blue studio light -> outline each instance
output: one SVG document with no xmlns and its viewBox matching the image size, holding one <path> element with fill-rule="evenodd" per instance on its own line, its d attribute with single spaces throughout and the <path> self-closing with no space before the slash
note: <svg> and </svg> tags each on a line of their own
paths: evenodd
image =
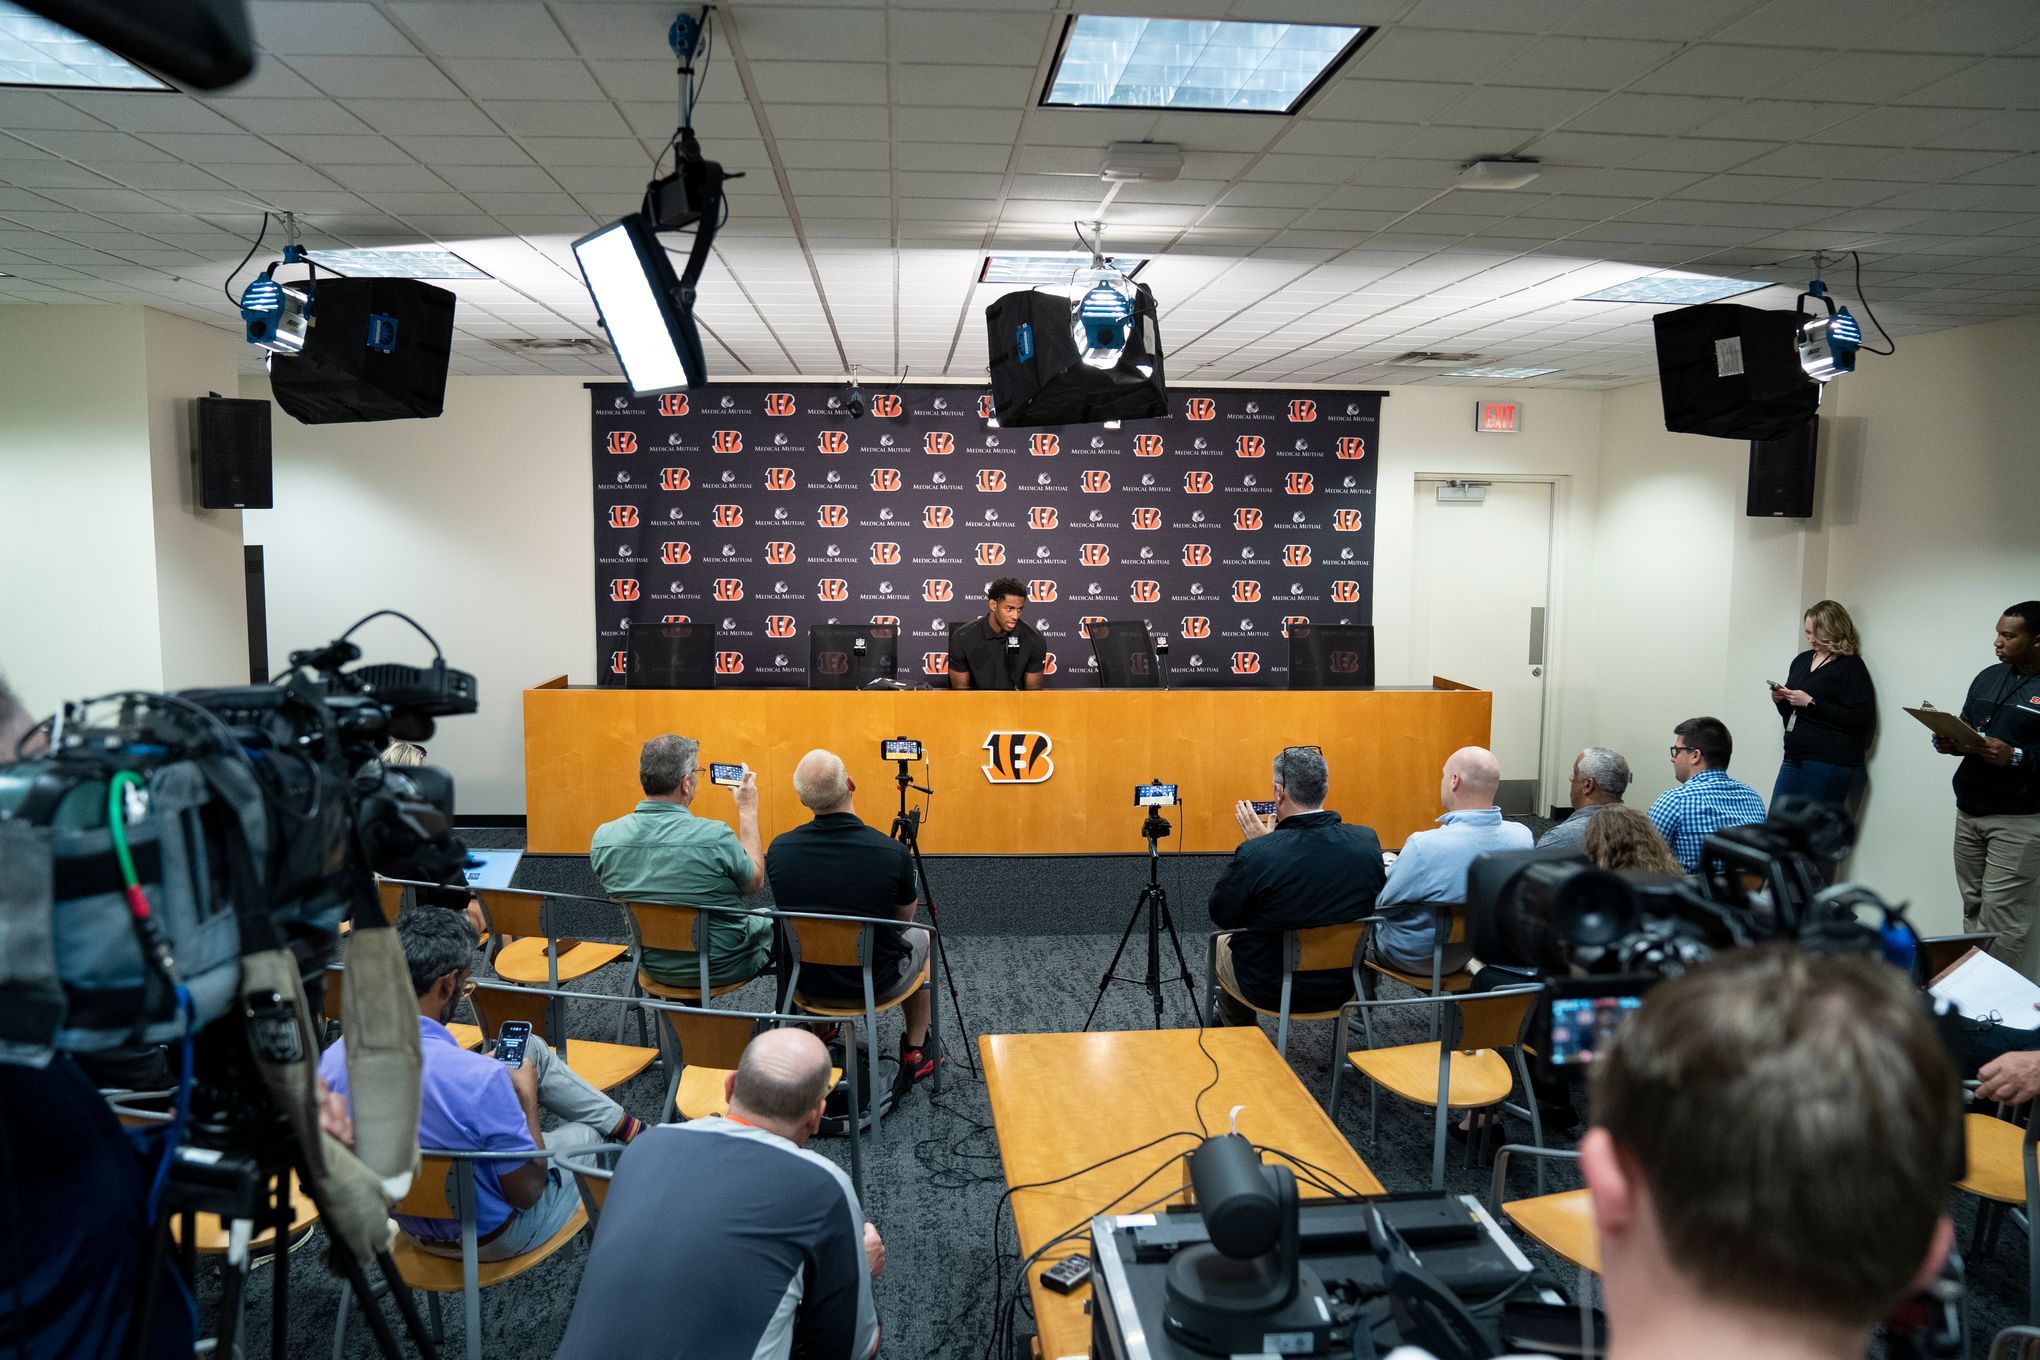
<svg viewBox="0 0 2040 1360">
<path fill-rule="evenodd" d="M 1846 307 L 1837 307 L 1822 281 L 1815 279 L 1798 301 L 1811 297 L 1825 304 L 1827 314 L 1814 316 L 1799 327 L 1796 345 L 1802 368 L 1808 377 L 1823 384 L 1838 376 L 1855 371 L 1857 353 L 1863 344 L 1859 324 Z"/>
<path fill-rule="evenodd" d="M 1073 305 L 1072 333 L 1084 364 L 1106 370 L 1117 365 L 1131 336 L 1137 296 L 1132 283 L 1124 274 L 1108 267 L 1096 267 L 1078 272 L 1071 284 L 1077 298 Z"/>
</svg>

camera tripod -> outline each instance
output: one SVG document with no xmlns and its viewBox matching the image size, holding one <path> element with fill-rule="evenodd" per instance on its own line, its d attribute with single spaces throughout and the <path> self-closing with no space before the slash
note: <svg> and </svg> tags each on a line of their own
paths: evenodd
<svg viewBox="0 0 2040 1360">
<path fill-rule="evenodd" d="M 1162 1029 L 1164 980 L 1161 975 L 1160 938 L 1165 928 L 1178 964 L 1178 980 L 1184 985 L 1200 1028 L 1205 1024 L 1200 1003 L 1159 878 L 1159 840 L 1169 835 L 1172 828 L 1158 809 L 1150 808 L 1141 831 L 1147 842 L 1150 878 L 1139 894 L 1134 911 L 1100 983 L 1097 996 L 1082 1028 L 1087 1032 L 1112 982 L 1137 982 L 1147 990 L 1153 1003 L 1155 1029 Z M 1146 966 L 1143 978 L 1120 977 L 1115 971 L 1136 927 L 1146 917 Z"/>
<path fill-rule="evenodd" d="M 899 760 L 896 781 L 899 806 L 889 834 L 908 849 L 922 900 L 926 905 L 931 920 L 939 930 L 940 924 L 939 912 L 928 879 L 919 844 L 920 809 L 907 809 L 907 796 L 910 789 L 932 796 L 933 788 L 913 783 L 907 760 Z M 931 936 L 944 981 L 948 989 L 956 1026 L 956 1038 L 972 1076 L 977 1076 L 973 1049 L 960 1005 L 960 992 L 949 965 L 947 950 L 941 945 L 939 933 Z"/>
</svg>

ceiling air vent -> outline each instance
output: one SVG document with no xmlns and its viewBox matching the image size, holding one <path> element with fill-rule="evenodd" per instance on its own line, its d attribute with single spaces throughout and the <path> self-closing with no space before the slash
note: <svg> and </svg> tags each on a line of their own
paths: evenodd
<svg viewBox="0 0 2040 1360">
<path fill-rule="evenodd" d="M 608 347 L 598 340 L 586 337 L 562 338 L 539 338 L 521 337 L 517 338 L 491 340 L 492 345 L 509 353 L 534 356 L 575 355 L 600 357 L 609 353 Z"/>
<path fill-rule="evenodd" d="M 1470 352 L 1409 351 L 1388 360 L 1389 365 L 1428 368 L 1459 368 L 1473 363 L 1482 358 L 1478 353 Z"/>
</svg>

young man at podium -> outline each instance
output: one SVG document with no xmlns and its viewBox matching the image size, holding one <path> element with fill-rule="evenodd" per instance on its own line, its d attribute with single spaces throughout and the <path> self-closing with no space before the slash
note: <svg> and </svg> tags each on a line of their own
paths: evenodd
<svg viewBox="0 0 2040 1360">
<path fill-rule="evenodd" d="M 1009 577 L 993 581 L 987 589 L 988 610 L 984 617 L 958 624 L 951 633 L 948 671 L 951 689 L 1041 690 L 1048 648 L 1042 634 L 1024 622 L 1021 617 L 1029 595 L 1025 582 Z"/>
</svg>

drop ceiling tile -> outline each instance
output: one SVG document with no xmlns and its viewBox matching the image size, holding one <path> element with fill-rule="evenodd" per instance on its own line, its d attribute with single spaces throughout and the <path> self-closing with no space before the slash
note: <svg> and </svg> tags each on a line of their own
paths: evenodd
<svg viewBox="0 0 2040 1360">
<path fill-rule="evenodd" d="M 481 101 L 510 100 L 600 101 L 606 97 L 581 61 L 572 59 L 532 59 L 461 58 L 441 62 L 448 75 L 471 97 Z"/>
<path fill-rule="evenodd" d="M 1551 24 L 1548 31 L 1614 37 L 1692 41 L 1713 34 L 1722 24 L 1750 10 L 1750 0 L 1682 0 L 1677 4 L 1652 5 L 1638 4 L 1633 0 L 1593 0 L 1587 4 L 1574 8 Z"/>
<path fill-rule="evenodd" d="M 1746 46 L 1708 43 L 1689 48 L 1634 83 L 1638 91 L 1655 93 L 1752 97 L 1769 94 L 1776 86 L 1813 68 L 1826 58 L 1824 53 L 1793 48 Z"/>
<path fill-rule="evenodd" d="M 902 63 L 970 64 L 995 63 L 1035 68 L 1059 33 L 1060 25 L 1048 15 L 1001 12 L 959 14 L 930 8 L 896 12 L 891 25 L 891 58 Z"/>
<path fill-rule="evenodd" d="M 566 188 L 555 176 L 536 166 L 445 166 L 438 173 L 447 185 L 462 192 L 557 194 Z M 638 194 L 642 193 L 643 176 L 634 176 L 630 179 Z"/>
<path fill-rule="evenodd" d="M 1381 154 L 1403 159 L 1446 159 L 1460 165 L 1477 157 L 1515 154 L 1532 136 L 1518 129 L 1492 130 L 1482 128 L 1434 125 L 1411 131 L 1390 150 Z"/>
<path fill-rule="evenodd" d="M 1767 140 L 1790 140 L 1804 137 L 1825 128 L 1870 111 L 1871 105 L 1759 99 L 1752 101 L 1699 125 L 1693 131 L 1702 136 Z"/>
<path fill-rule="evenodd" d="M 366 164 L 407 164 L 411 159 L 405 152 L 383 137 L 373 135 L 341 136 L 287 134 L 268 139 L 295 158 L 314 165 L 333 163 Z M 203 160 L 202 155 L 190 159 Z"/>
<path fill-rule="evenodd" d="M 892 167 L 892 147 L 884 141 L 829 141 L 781 138 L 777 143 L 780 164 L 788 169 L 888 170 Z M 961 150 L 968 163 L 964 165 L 912 166 L 913 169 L 957 170 L 979 168 L 989 159 L 983 152 L 971 148 Z M 907 168 L 902 156 L 902 168 Z"/>
<path fill-rule="evenodd" d="M 1438 113 L 1433 121 L 1452 125 L 1539 131 L 1563 125 L 1606 97 L 1600 91 L 1558 88 L 1542 88 L 1490 85 L 1476 88 Z"/>
<path fill-rule="evenodd" d="M 293 161 L 277 163 L 215 164 L 210 168 L 217 177 L 239 188 L 268 194 L 292 190 L 320 190 L 333 188 L 333 181 L 318 169 Z"/>
<path fill-rule="evenodd" d="M 1037 112 L 1029 126 L 1030 140 L 1099 145 L 1116 140 L 1150 140 L 1175 142 L 1189 152 L 1256 152 L 1275 144 L 1278 137 L 1299 125 L 1277 116 L 1221 113 L 1113 113 L 1111 123 L 1100 123 L 1088 139 L 1080 136 L 1085 120 L 1101 115 L 1050 110 Z M 1040 135 L 1041 128 L 1053 127 L 1054 135 Z"/>
<path fill-rule="evenodd" d="M 423 164 L 492 165 L 519 165 L 531 163 L 531 158 L 516 142 L 504 137 L 398 136 L 394 139 L 408 153 Z M 586 139 L 589 146 L 613 145 L 632 149 L 634 144 L 604 139 Z M 535 139 L 532 143 L 534 154 L 541 141 Z"/>
<path fill-rule="evenodd" d="M 227 187 L 226 182 L 196 166 L 174 162 L 135 162 L 113 167 L 116 182 L 131 188 L 145 190 L 221 190 Z"/>
<path fill-rule="evenodd" d="M 130 132 L 236 132 L 240 129 L 196 98 L 174 94 L 154 93 L 124 93 L 93 91 L 65 91 L 63 101 L 105 125 Z M 5 111 L 0 109 L 0 122 L 5 122 Z"/>
<path fill-rule="evenodd" d="M 885 105 L 888 95 L 888 70 L 884 65 L 807 61 L 752 62 L 751 71 L 759 96 L 770 110 L 784 104 L 810 104 Z"/>
<path fill-rule="evenodd" d="M 543 4 L 491 0 L 485 21 L 479 21 L 475 7 L 468 3 L 401 2 L 388 4 L 389 12 L 424 44 L 427 50 L 440 57 L 568 58 L 574 53 Z"/>
<path fill-rule="evenodd" d="M 2023 151 L 2040 146 L 2040 111 L 2015 111 L 1983 114 L 1958 128 L 1921 137 L 1913 144 L 1922 146 L 2012 151 Z M 1934 115 L 1950 111 L 1909 108 L 1895 113 Z"/>
<path fill-rule="evenodd" d="M 1362 76 L 1356 73 L 1337 79 L 1311 106 L 1310 117 L 1411 124 L 1426 122 L 1473 90 L 1471 84 L 1413 81 Z"/>
<path fill-rule="evenodd" d="M 1984 55 L 2005 52 L 2040 35 L 2040 10 L 2025 0 L 1966 0 L 1921 13 L 1918 6 L 1907 6 L 1913 12 L 1886 29 L 1861 29 L 1870 45 L 1889 50 L 1915 52 L 1951 52 Z"/>
<path fill-rule="evenodd" d="M 1681 50 L 1678 43 L 1600 37 L 1546 36 L 1487 76 L 1495 84 L 1558 87 L 1573 89 L 1604 90 L 1629 83 Z"/>
<path fill-rule="evenodd" d="M 1963 69 L 1971 63 L 1970 57 L 1934 56 L 1913 52 L 1850 52 L 1841 54 L 1776 87 L 1771 93 L 1780 98 L 1817 100 L 1842 93 L 1854 101 L 1882 102 L 1897 99 Z"/>
<path fill-rule="evenodd" d="M 1488 79 L 1501 66 L 1530 47 L 1536 40 L 1521 34 L 1396 28 L 1373 36 L 1361 50 L 1355 72 L 1363 78 L 1386 78 L 1444 82 Z"/>
<path fill-rule="evenodd" d="M 782 105 L 769 110 L 767 117 L 773 136 L 817 140 L 886 140 L 892 132 L 885 108 L 834 104 Z M 1009 143 L 1018 135 L 1020 114 L 1002 111 L 962 109 L 899 109 L 890 122 L 897 123 L 902 140 L 953 141 L 997 141 Z M 954 136 L 945 130 L 954 127 Z"/>
<path fill-rule="evenodd" d="M 2034 91 L 2040 88 L 2040 57 L 1998 57 L 1983 61 L 1901 97 L 1899 103 L 1988 108 L 2004 108 L 2030 105 L 2034 100 Z"/>
<path fill-rule="evenodd" d="M 170 157 L 150 143 L 121 132 L 30 128 L 10 134 L 35 148 L 88 165 L 124 161 L 162 161 Z M 0 147 L 0 158 L 14 154 Z M 254 141 L 252 137 L 237 140 Z"/>
<path fill-rule="evenodd" d="M 461 99 L 462 93 L 430 62 L 422 58 L 398 57 L 372 58 L 340 56 L 303 56 L 289 58 L 285 64 L 325 94 L 340 99 L 412 98 Z M 293 9 L 317 6 L 293 5 Z"/>
<path fill-rule="evenodd" d="M 1031 66 L 991 66 L 975 65 L 902 67 L 894 72 L 891 84 L 893 101 L 900 106 L 949 105 L 976 101 L 990 107 L 1025 107 L 1035 89 L 1035 69 Z"/>
<path fill-rule="evenodd" d="M 372 4 L 331 2 L 315 4 L 288 3 L 277 0 L 256 0 L 247 7 L 256 45 L 264 52 L 280 55 L 346 55 L 401 56 L 414 54 L 417 49 Z"/>
<path fill-rule="evenodd" d="M 2002 160 L 1992 165 L 1960 176 L 1965 185 L 2029 185 L 2040 184 L 2040 155 L 2026 155 Z"/>
<path fill-rule="evenodd" d="M 486 113 L 504 130 L 516 136 L 571 137 L 628 137 L 632 132 L 608 100 L 583 101 L 519 100 L 515 101 L 486 101 L 483 106 Z M 670 134 L 673 123 L 673 111 L 669 109 L 662 135 Z"/>
</svg>

